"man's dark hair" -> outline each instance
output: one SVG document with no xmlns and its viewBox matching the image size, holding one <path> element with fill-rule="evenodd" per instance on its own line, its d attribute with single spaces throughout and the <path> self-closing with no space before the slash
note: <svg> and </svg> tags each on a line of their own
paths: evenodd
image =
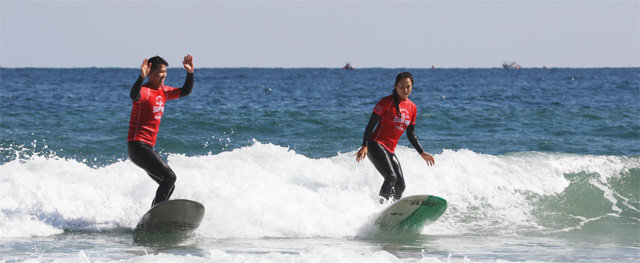
<svg viewBox="0 0 640 263">
<path fill-rule="evenodd" d="M 151 70 L 157 70 L 161 68 L 161 65 L 166 65 L 164 66 L 168 67 L 168 62 L 165 61 L 162 57 L 158 56 L 154 56 L 147 61 L 151 64 L 150 69 Z"/>
</svg>

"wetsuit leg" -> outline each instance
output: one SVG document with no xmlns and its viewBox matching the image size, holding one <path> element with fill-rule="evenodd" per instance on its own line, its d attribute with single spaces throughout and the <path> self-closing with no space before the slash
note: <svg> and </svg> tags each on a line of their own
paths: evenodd
<svg viewBox="0 0 640 263">
<path fill-rule="evenodd" d="M 160 185 L 161 185 L 163 181 L 162 178 L 148 172 L 146 173 L 155 181 Z M 169 199 L 169 198 L 172 194 L 175 188 L 175 184 L 173 184 L 170 189 L 166 199 L 165 201 Z M 152 206 L 159 202 L 156 202 L 155 199 L 156 199 L 155 197 L 153 203 L 152 201 Z M 158 191 L 157 189 L 156 196 L 157 196 L 161 186 L 159 186 Z M 175 178 L 174 180 L 175 183 Z M 175 175 L 173 176 L 175 177 Z"/>
<path fill-rule="evenodd" d="M 405 182 L 403 175 L 403 173 L 398 159 L 396 155 L 394 154 L 390 154 L 392 155 L 391 159 L 392 163 L 392 166 L 396 175 L 396 183 L 394 187 L 394 196 L 395 200 L 397 200 L 401 199 L 403 193 L 406 187 Z"/>
<path fill-rule="evenodd" d="M 368 148 L 367 157 L 373 164 L 383 177 L 384 181 L 379 194 L 381 197 L 387 200 L 392 196 L 397 199 L 396 196 L 401 196 L 404 189 L 404 181 L 397 158 L 395 155 L 390 153 L 375 141 L 368 141 Z M 400 174 L 396 173 L 400 170 Z M 395 187 L 400 187 L 399 190 Z M 401 192 L 398 195 L 398 190 Z"/>
<path fill-rule="evenodd" d="M 151 178 L 159 184 L 155 197 L 153 201 L 152 205 L 168 200 L 173 192 L 175 187 L 176 175 L 172 170 L 153 149 L 153 147 L 141 142 L 136 141 L 132 142 L 128 142 L 128 154 L 133 163 L 144 169 Z"/>
</svg>

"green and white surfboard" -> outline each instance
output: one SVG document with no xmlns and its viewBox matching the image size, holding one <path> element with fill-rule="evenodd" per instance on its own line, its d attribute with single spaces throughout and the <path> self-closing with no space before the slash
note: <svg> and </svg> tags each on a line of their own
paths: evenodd
<svg viewBox="0 0 640 263">
<path fill-rule="evenodd" d="M 423 227 L 436 221 L 445 211 L 447 207 L 447 201 L 441 197 L 429 195 L 416 195 L 400 199 L 383 211 L 375 221 L 374 225 L 379 226 L 380 230 L 384 231 L 407 232 L 419 233 Z"/>
</svg>

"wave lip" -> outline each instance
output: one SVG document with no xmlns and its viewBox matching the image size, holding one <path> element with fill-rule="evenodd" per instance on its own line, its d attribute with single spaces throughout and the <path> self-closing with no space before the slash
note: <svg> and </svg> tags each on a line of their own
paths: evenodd
<svg viewBox="0 0 640 263">
<path fill-rule="evenodd" d="M 445 150 L 435 156 L 436 165 L 429 168 L 413 149 L 400 146 L 396 152 L 403 166 L 407 188 L 404 195 L 432 194 L 444 197 L 449 202 L 449 209 L 438 221 L 422 230 L 424 235 L 506 234 L 533 235 L 540 233 L 600 233 L 613 227 L 615 235 L 625 235 L 624 231 L 637 231 L 640 224 L 640 198 L 637 190 L 640 180 L 640 157 L 582 155 L 558 153 L 526 152 L 497 155 L 484 154 L 466 150 Z M 317 237 L 339 238 L 346 237 L 366 237 L 374 219 L 385 207 L 377 204 L 377 194 L 383 179 L 368 161 L 356 163 L 352 153 L 339 154 L 329 158 L 309 158 L 288 148 L 266 143 L 255 142 L 249 146 L 222 153 L 196 156 L 169 154 L 168 161 L 178 176 L 174 198 L 192 199 L 204 204 L 208 211 L 197 233 L 208 238 Z M 0 164 L 0 237 L 48 236 L 67 230 L 100 231 L 132 227 L 149 207 L 157 186 L 142 170 L 127 160 L 100 167 L 92 167 L 80 161 L 48 156 L 32 156 Z M 637 236 L 630 242 L 638 242 Z"/>
</svg>

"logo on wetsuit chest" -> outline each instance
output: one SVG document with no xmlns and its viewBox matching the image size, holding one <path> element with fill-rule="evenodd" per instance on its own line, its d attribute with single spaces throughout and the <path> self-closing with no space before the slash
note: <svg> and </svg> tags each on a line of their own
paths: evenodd
<svg viewBox="0 0 640 263">
<path fill-rule="evenodd" d="M 393 122 L 398 124 L 400 124 L 395 126 L 395 129 L 399 130 L 403 130 L 408 126 L 410 125 L 410 121 L 408 112 L 406 109 L 402 109 L 400 110 L 401 114 L 401 117 L 394 116 Z"/>
<path fill-rule="evenodd" d="M 164 104 L 162 96 L 157 96 L 156 99 L 156 106 L 153 106 L 153 112 L 155 116 L 155 119 L 161 119 L 164 109 Z"/>
</svg>

